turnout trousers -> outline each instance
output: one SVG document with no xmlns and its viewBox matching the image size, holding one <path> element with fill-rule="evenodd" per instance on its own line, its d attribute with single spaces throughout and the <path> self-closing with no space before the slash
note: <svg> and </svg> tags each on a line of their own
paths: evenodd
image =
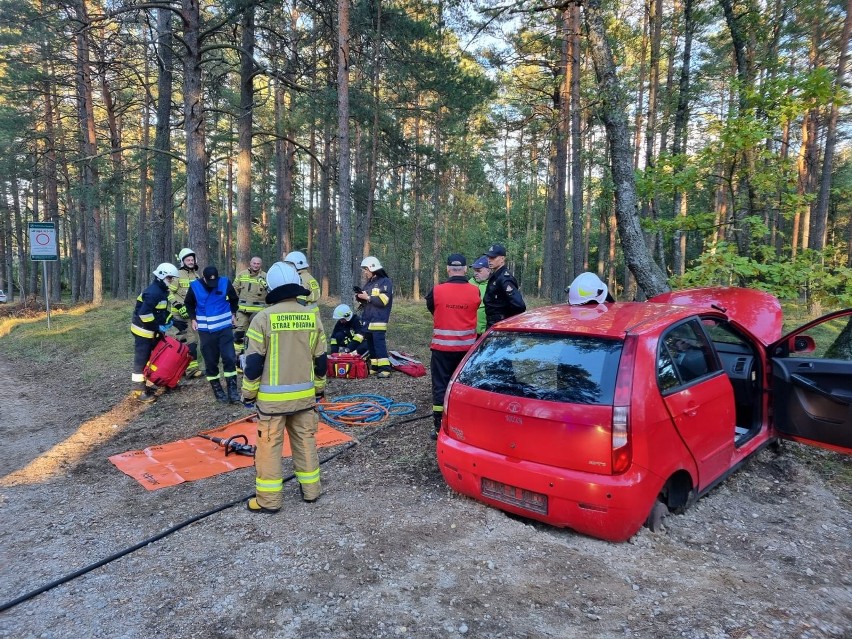
<svg viewBox="0 0 852 639">
<path fill-rule="evenodd" d="M 211 381 L 219 379 L 219 361 L 221 356 L 225 379 L 236 376 L 236 357 L 233 330 L 229 327 L 222 330 L 213 332 L 198 331 L 201 343 L 201 350 L 205 365 L 206 380 Z"/>
<path fill-rule="evenodd" d="M 432 385 L 433 407 L 433 416 L 435 433 L 439 431 L 443 412 L 443 404 L 449 380 L 468 351 L 441 351 L 432 349 L 430 368 Z"/>
<path fill-rule="evenodd" d="M 174 336 L 177 340 L 186 344 L 189 350 L 192 359 L 186 372 L 191 373 L 199 368 L 198 346 L 199 338 L 199 333 L 192 328 L 191 323 L 187 320 L 175 316 L 173 323 Z"/>
<path fill-rule="evenodd" d="M 144 383 L 145 380 L 143 371 L 158 340 L 153 337 L 142 337 L 133 333 L 134 341 L 134 361 L 132 377 L 132 382 L 137 383 Z"/>
<path fill-rule="evenodd" d="M 316 435 L 318 427 L 318 416 L 314 409 L 310 408 L 293 414 L 276 416 L 265 416 L 258 414 L 258 433 L 255 456 L 256 484 L 256 499 L 261 508 L 278 509 L 282 506 L 283 498 L 282 492 L 283 488 L 282 454 L 283 436 L 286 429 L 291 448 L 294 471 L 305 500 L 316 500 L 321 493 L 320 470 L 316 442 Z"/>
<path fill-rule="evenodd" d="M 372 370 L 381 371 L 390 371 L 391 367 L 387 349 L 386 330 L 365 330 L 364 335 L 370 354 L 370 366 Z"/>
</svg>

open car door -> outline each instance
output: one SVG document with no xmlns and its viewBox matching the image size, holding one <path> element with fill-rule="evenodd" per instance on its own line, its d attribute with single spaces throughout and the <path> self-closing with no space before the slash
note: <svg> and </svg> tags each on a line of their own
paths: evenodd
<svg viewBox="0 0 852 639">
<path fill-rule="evenodd" d="M 822 317 L 807 324 L 770 345 L 768 353 L 771 364 L 773 399 L 772 411 L 776 433 L 780 437 L 818 446 L 852 455 L 852 308 Z"/>
</svg>

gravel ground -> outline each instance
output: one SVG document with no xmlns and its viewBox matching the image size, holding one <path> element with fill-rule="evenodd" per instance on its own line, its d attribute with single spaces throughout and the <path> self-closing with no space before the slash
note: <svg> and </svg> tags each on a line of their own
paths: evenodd
<svg viewBox="0 0 852 639">
<path fill-rule="evenodd" d="M 375 392 L 415 404 L 428 419 L 348 430 L 360 443 L 322 465 L 324 497 L 315 504 L 302 504 L 294 481 L 285 485 L 285 508 L 275 516 L 252 516 L 240 504 L 204 518 L 142 548 L 0 613 L 0 637 L 373 638 L 683 637 L 693 639 L 852 638 L 852 505 L 847 484 L 824 468 L 848 468 L 849 459 L 788 444 L 778 453 L 767 449 L 683 515 L 667 517 L 663 533 L 642 530 L 627 544 L 612 544 L 515 518 L 450 492 L 440 476 L 428 432 L 431 427 L 429 381 L 396 374 L 391 380 L 330 381 L 329 396 Z M 143 408 L 126 399 L 127 371 L 103 370 L 88 387 L 69 367 L 42 367 L 0 359 L 3 451 L 0 461 L 0 605 L 141 542 L 187 520 L 253 493 L 252 468 L 150 492 L 106 461 L 110 455 L 186 437 L 246 415 L 242 407 L 217 407 L 204 381 L 195 381 Z M 336 452 L 324 448 L 321 459 Z"/>
</svg>

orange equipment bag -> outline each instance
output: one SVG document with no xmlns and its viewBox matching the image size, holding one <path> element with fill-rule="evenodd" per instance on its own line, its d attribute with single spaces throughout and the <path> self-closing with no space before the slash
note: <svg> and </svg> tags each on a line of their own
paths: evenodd
<svg viewBox="0 0 852 639">
<path fill-rule="evenodd" d="M 327 357 L 327 376 L 331 377 L 353 379 L 362 379 L 368 377 L 368 371 L 366 362 L 362 357 L 355 353 L 330 353 Z"/>
<path fill-rule="evenodd" d="M 169 388 L 175 388 L 191 361 L 191 357 L 187 345 L 169 336 L 164 336 L 154 348 L 143 372 L 147 380 L 159 386 L 165 386 Z"/>
</svg>

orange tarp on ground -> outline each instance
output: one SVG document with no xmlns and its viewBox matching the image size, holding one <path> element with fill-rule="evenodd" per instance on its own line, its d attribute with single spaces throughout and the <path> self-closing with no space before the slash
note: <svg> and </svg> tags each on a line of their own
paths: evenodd
<svg viewBox="0 0 852 639">
<path fill-rule="evenodd" d="M 253 466 L 255 458 L 231 453 L 226 458 L 223 446 L 198 436 L 161 445 L 115 455 L 109 459 L 118 469 L 138 481 L 148 490 L 154 490 L 212 476 L 237 469 Z M 246 435 L 249 445 L 255 445 L 257 436 L 256 417 L 248 417 L 212 430 L 204 431 L 205 434 L 225 439 L 237 435 Z M 351 441 L 351 437 L 321 422 L 316 438 L 318 447 L 334 446 Z M 291 451 L 286 431 L 281 457 L 291 457 Z"/>
</svg>

